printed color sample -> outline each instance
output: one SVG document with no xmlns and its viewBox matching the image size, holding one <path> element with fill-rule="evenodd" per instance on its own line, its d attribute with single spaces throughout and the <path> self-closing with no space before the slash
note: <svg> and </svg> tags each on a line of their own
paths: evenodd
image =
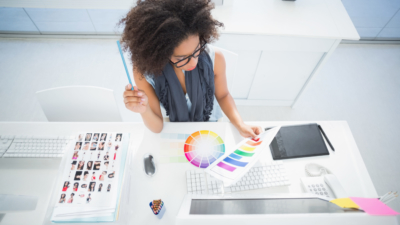
<svg viewBox="0 0 400 225">
<path fill-rule="evenodd" d="M 197 167 L 203 168 L 207 168 L 211 164 L 217 159 L 223 155 L 225 151 L 225 146 L 222 138 L 215 133 L 211 131 L 206 130 L 202 130 L 194 133 L 189 136 L 186 140 L 184 148 L 185 156 L 189 162 Z"/>
</svg>

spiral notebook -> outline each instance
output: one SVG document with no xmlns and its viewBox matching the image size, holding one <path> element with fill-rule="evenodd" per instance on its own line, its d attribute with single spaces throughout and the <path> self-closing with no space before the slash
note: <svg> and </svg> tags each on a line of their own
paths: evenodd
<svg viewBox="0 0 400 225">
<path fill-rule="evenodd" d="M 319 156 L 324 155 L 329 155 L 329 152 L 325 143 L 318 124 L 314 123 L 310 124 L 287 126 L 282 126 L 270 145 L 271 154 L 274 160 L 287 159 L 305 157 Z"/>
</svg>

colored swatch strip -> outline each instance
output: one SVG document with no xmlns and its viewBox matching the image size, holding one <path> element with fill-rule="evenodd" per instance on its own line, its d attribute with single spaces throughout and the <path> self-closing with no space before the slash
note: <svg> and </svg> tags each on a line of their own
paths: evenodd
<svg viewBox="0 0 400 225">
<path fill-rule="evenodd" d="M 257 146 L 261 144 L 263 142 L 254 142 L 250 140 L 245 143 L 248 145 L 253 146 Z"/>
<path fill-rule="evenodd" d="M 243 167 L 244 167 L 249 163 L 247 162 L 239 161 L 245 158 L 242 157 L 251 157 L 256 153 L 251 153 L 258 147 L 252 147 L 244 145 L 243 145 L 236 150 L 223 160 L 225 162 L 231 164 L 231 165 L 226 164 L 222 162 L 218 163 L 217 166 L 232 172 L 232 168 L 236 168 L 232 166 Z M 252 146 L 256 146 L 260 145 L 262 141 L 258 142 L 255 142 L 250 140 L 245 143 Z"/>
<path fill-rule="evenodd" d="M 222 161 L 224 161 L 233 165 L 241 167 L 245 167 L 248 163 L 249 162 L 243 162 L 235 160 L 229 157 L 227 157 Z"/>
<path fill-rule="evenodd" d="M 222 162 L 221 162 L 216 165 L 227 170 L 231 172 L 232 172 L 237 168 L 228 165 Z"/>
</svg>

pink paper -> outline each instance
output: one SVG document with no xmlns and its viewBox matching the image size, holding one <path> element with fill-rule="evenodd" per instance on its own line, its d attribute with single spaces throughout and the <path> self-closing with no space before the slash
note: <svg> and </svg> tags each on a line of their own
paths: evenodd
<svg viewBox="0 0 400 225">
<path fill-rule="evenodd" d="M 385 204 L 379 200 L 375 198 L 366 198 L 354 197 L 350 197 L 351 200 L 355 202 L 358 206 L 368 214 L 371 215 L 398 215 L 399 213 L 393 210 Z"/>
</svg>

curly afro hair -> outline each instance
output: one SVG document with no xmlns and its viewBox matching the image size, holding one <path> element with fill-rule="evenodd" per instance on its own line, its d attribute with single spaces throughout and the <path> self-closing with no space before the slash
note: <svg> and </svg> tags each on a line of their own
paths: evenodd
<svg viewBox="0 0 400 225">
<path fill-rule="evenodd" d="M 202 44 L 205 42 L 210 43 L 218 39 L 219 36 L 217 28 L 225 25 L 211 17 L 211 10 L 215 7 L 211 0 L 146 0 L 144 1 L 138 0 L 137 5 L 130 10 L 126 16 L 120 20 L 119 25 L 125 25 L 121 40 L 122 46 L 125 51 L 129 50 L 132 62 L 136 70 L 143 75 L 147 75 L 151 74 L 156 76 L 161 75 L 164 67 L 168 62 L 175 48 L 183 41 L 191 35 L 199 35 Z"/>
</svg>

